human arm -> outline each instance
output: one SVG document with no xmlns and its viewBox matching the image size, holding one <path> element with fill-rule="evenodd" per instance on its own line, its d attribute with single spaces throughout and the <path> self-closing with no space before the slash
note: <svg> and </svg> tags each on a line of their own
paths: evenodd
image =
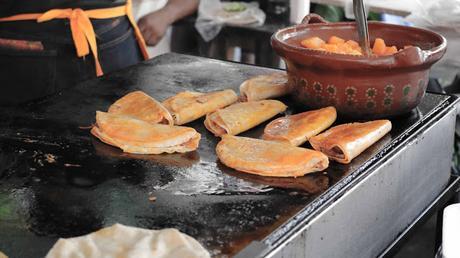
<svg viewBox="0 0 460 258">
<path fill-rule="evenodd" d="M 175 22 L 185 17 L 194 13 L 198 8 L 199 0 L 169 0 L 165 6 L 159 10 L 148 14 L 143 17 L 138 21 L 138 25 L 148 45 L 153 46 L 157 44 L 165 34 L 168 27 Z"/>
</svg>

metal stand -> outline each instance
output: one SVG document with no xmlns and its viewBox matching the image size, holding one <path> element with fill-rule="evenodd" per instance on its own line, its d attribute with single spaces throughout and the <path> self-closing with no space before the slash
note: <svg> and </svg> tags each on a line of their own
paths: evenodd
<svg viewBox="0 0 460 258">
<path fill-rule="evenodd" d="M 455 203 L 460 189 L 460 176 L 453 175 L 448 185 L 445 189 L 405 230 L 397 237 L 393 243 L 388 246 L 378 257 L 391 257 L 395 255 L 406 242 L 407 242 L 417 229 L 436 213 L 436 236 L 434 250 L 434 256 L 438 251 L 442 242 L 442 233 L 443 213 L 443 209 L 450 204 Z"/>
</svg>

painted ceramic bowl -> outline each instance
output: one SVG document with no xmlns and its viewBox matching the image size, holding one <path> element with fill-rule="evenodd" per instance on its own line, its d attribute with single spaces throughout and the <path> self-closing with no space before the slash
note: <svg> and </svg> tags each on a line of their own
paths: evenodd
<svg viewBox="0 0 460 258">
<path fill-rule="evenodd" d="M 333 35 L 346 39 L 359 40 L 355 22 L 335 23 L 328 23 L 319 16 L 312 14 L 307 16 L 301 24 L 283 29 L 275 33 L 271 39 L 272 46 L 279 56 L 283 58 L 286 64 L 290 87 L 297 102 L 310 108 L 318 108 L 332 105 L 336 107 L 339 113 L 348 117 L 365 119 L 387 117 L 408 113 L 418 105 L 423 97 L 427 86 L 430 67 L 442 57 L 446 50 L 446 39 L 437 33 L 424 29 L 374 22 L 369 22 L 369 30 L 371 43 L 376 37 L 383 38 L 388 45 L 395 45 L 400 49 L 408 45 L 414 46 L 400 51 L 392 56 L 373 56 L 369 57 L 337 54 L 305 48 L 300 45 L 301 40 L 309 37 L 316 36 L 326 40 Z"/>
</svg>

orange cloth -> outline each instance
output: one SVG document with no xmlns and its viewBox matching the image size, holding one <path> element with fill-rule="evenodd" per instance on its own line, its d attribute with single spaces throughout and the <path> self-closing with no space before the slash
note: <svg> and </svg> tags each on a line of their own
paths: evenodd
<svg viewBox="0 0 460 258">
<path fill-rule="evenodd" d="M 127 0 L 127 4 L 123 6 L 90 10 L 83 10 L 79 8 L 73 9 L 53 9 L 43 13 L 37 13 L 21 14 L 8 17 L 0 18 L 0 22 L 31 20 L 37 20 L 38 23 L 49 21 L 55 19 L 69 19 L 73 39 L 76 49 L 78 58 L 88 55 L 91 51 L 94 57 L 97 77 L 103 75 L 102 68 L 99 61 L 97 48 L 96 35 L 90 19 L 104 19 L 127 16 L 134 29 L 135 35 L 144 58 L 148 60 L 148 55 L 144 39 L 133 17 L 131 0 Z"/>
</svg>

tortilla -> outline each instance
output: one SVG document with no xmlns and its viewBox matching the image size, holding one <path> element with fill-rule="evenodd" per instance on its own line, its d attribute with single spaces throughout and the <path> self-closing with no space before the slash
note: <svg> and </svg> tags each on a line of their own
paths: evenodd
<svg viewBox="0 0 460 258">
<path fill-rule="evenodd" d="M 232 105 L 224 109 L 221 109 L 213 113 L 207 115 L 204 123 L 207 129 L 217 136 L 220 136 L 225 134 L 236 135 L 252 128 L 266 121 L 280 113 L 285 111 L 287 107 L 282 102 L 275 100 L 263 100 L 261 101 L 245 102 Z"/>
<path fill-rule="evenodd" d="M 172 153 L 177 152 L 182 153 L 192 151 L 197 149 L 200 141 L 201 135 L 192 128 L 187 127 L 163 125 L 164 124 L 151 124 L 142 120 L 136 119 L 130 116 L 118 115 L 97 111 L 96 118 L 96 125 L 92 128 L 91 133 L 105 143 L 121 148 L 125 152 L 136 154 L 151 154 Z"/>
<path fill-rule="evenodd" d="M 128 115 L 138 119 L 143 120 L 150 123 L 162 123 L 166 124 L 173 125 L 174 122 L 172 117 L 166 108 L 162 104 L 146 94 L 141 91 L 136 91 L 128 94 L 118 100 L 108 108 L 108 113 L 115 114 Z"/>
<path fill-rule="evenodd" d="M 162 154 L 156 155 L 151 155 L 133 154 L 124 152 L 118 148 L 108 145 L 96 139 L 93 139 L 92 143 L 94 147 L 97 154 L 101 156 L 110 157 L 120 159 L 131 159 L 148 161 L 163 165 L 179 167 L 191 167 L 201 160 L 198 151 L 193 151 L 185 153 Z"/>
<path fill-rule="evenodd" d="M 340 125 L 332 128 L 321 134 L 311 138 L 310 142 L 314 149 L 322 152 L 332 159 L 340 163 L 347 164 L 369 147 L 378 141 L 386 134 L 391 131 L 392 125 L 389 120 L 377 120 L 363 123 L 353 123 Z"/>
<path fill-rule="evenodd" d="M 0 258 L 8 258 L 5 254 L 0 251 Z"/>
<path fill-rule="evenodd" d="M 280 97 L 289 94 L 289 88 L 287 84 L 288 80 L 287 74 L 285 72 L 281 73 L 279 72 L 266 75 L 262 75 L 254 77 L 244 82 L 240 85 L 240 93 L 242 101 L 255 101 L 274 98 Z"/>
<path fill-rule="evenodd" d="M 188 91 L 179 93 L 171 98 L 166 99 L 163 103 L 167 110 L 171 113 L 176 125 L 182 125 L 188 123 L 217 110 L 225 107 L 234 103 L 239 99 L 233 90 L 224 90 L 208 93 L 190 92 Z"/>
<path fill-rule="evenodd" d="M 59 239 L 48 253 L 46 258 L 67 258 L 82 257 L 89 258 L 112 257 L 135 258 L 148 258 L 152 257 L 159 258 L 184 257 L 191 258 L 208 258 L 211 256 L 202 245 L 193 238 L 172 228 L 157 230 L 152 230 L 125 226 L 117 224 L 83 236 L 65 239 Z"/>
<path fill-rule="evenodd" d="M 328 188 L 330 182 L 328 176 L 322 174 L 310 174 L 300 177 L 295 178 L 291 177 L 269 177 L 250 174 L 246 173 L 242 173 L 234 170 L 228 171 L 223 171 L 232 176 L 243 179 L 250 182 L 258 184 L 267 185 L 273 187 L 284 189 L 288 189 L 297 190 L 311 194 L 316 194 L 322 192 Z"/>
<path fill-rule="evenodd" d="M 278 177 L 298 177 L 310 173 L 325 170 L 328 166 L 328 158 L 322 153 L 317 151 L 296 147 L 286 143 L 269 141 L 228 135 L 224 135 L 216 148 L 217 155 L 221 162 L 227 166 L 236 170 L 249 173 L 263 176 Z"/>
<path fill-rule="evenodd" d="M 296 146 L 300 146 L 314 136 L 328 128 L 334 123 L 337 117 L 336 109 L 333 106 L 320 109 L 301 113 L 294 115 L 282 117 L 274 120 L 267 125 L 264 130 L 263 139 L 275 141 L 284 141 Z"/>
</svg>

